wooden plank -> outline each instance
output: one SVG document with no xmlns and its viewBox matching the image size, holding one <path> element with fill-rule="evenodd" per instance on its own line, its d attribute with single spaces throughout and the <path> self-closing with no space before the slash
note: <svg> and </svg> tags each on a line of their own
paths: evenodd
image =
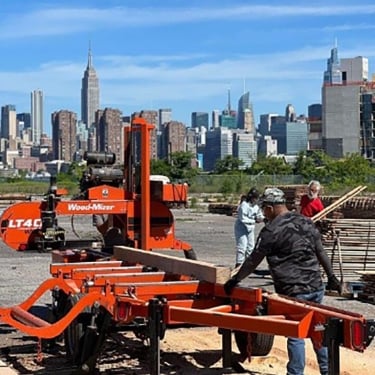
<svg viewBox="0 0 375 375">
<path fill-rule="evenodd" d="M 156 267 L 161 270 L 171 273 L 191 276 L 199 280 L 223 284 L 230 278 L 231 269 L 228 267 L 215 266 L 209 263 L 195 260 L 184 259 L 158 253 L 133 248 L 124 246 L 114 246 L 114 257 L 118 260 L 126 261 L 130 263 L 138 263 L 149 266 Z"/>
<path fill-rule="evenodd" d="M 348 193 L 341 197 L 323 210 L 311 218 L 313 222 L 315 222 L 321 219 L 329 213 L 347 201 L 367 188 L 367 186 L 362 186 L 360 185 Z"/>
</svg>

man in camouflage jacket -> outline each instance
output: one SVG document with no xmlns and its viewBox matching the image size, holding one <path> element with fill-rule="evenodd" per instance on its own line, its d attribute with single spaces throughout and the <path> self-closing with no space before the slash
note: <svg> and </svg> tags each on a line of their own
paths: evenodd
<svg viewBox="0 0 375 375">
<path fill-rule="evenodd" d="M 224 288 L 227 294 L 231 294 L 232 290 L 239 282 L 252 273 L 265 257 L 268 263 L 270 272 L 273 279 L 275 291 L 280 294 L 294 297 L 303 300 L 321 303 L 324 295 L 324 287 L 321 275 L 320 264 L 326 273 L 328 278 L 327 288 L 341 292 L 341 286 L 333 271 L 328 257 L 323 247 L 320 234 L 311 219 L 297 213 L 289 211 L 286 207 L 284 193 L 278 188 L 267 188 L 261 198 L 261 204 L 264 215 L 268 221 L 259 234 L 255 248 L 234 276 L 225 283 Z M 287 366 L 287 375 L 303 375 L 305 364 L 305 348 L 303 339 L 289 338 L 287 343 L 289 359 Z M 328 375 L 328 352 L 326 347 L 314 348 L 319 365 L 321 375 Z"/>
</svg>

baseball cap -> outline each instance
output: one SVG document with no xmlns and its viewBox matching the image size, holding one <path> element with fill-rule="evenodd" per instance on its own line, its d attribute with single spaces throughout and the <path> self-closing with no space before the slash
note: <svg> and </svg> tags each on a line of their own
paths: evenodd
<svg viewBox="0 0 375 375">
<path fill-rule="evenodd" d="M 286 202 L 285 198 L 284 193 L 281 189 L 277 188 L 266 188 L 264 192 L 260 199 L 260 200 L 261 205 L 268 205 L 266 204 L 272 205 L 279 204 L 283 204 Z"/>
</svg>

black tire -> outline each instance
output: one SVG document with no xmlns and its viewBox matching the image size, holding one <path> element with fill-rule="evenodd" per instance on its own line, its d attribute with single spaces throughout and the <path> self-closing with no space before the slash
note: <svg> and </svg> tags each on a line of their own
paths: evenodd
<svg viewBox="0 0 375 375">
<path fill-rule="evenodd" d="M 76 365 L 82 364 L 81 358 L 81 354 L 83 349 L 83 341 L 85 332 L 90 323 L 91 317 L 91 308 L 87 308 L 75 318 L 64 332 L 64 336 L 66 355 L 69 361 Z M 67 314 L 71 309 L 79 300 L 83 296 L 80 294 L 68 296 L 65 307 L 66 307 L 65 314 Z"/>
<path fill-rule="evenodd" d="M 61 290 L 52 292 L 55 294 L 55 299 L 51 305 L 48 309 L 47 316 L 45 320 L 52 324 L 58 321 L 63 318 L 66 311 L 66 304 L 68 297 L 66 293 Z M 52 352 L 55 350 L 57 341 L 63 341 L 63 334 L 60 335 L 51 339 L 43 339 L 43 347 L 45 351 Z"/>
<path fill-rule="evenodd" d="M 92 373 L 95 369 L 97 358 L 104 344 L 107 333 L 112 321 L 112 316 L 108 311 L 101 307 L 93 323 L 92 320 L 92 311 L 91 307 L 86 307 L 67 328 L 64 333 L 65 346 L 66 350 L 66 354 L 68 358 L 73 364 L 84 367 L 85 373 Z M 66 302 L 66 313 L 81 299 L 83 294 L 78 294 L 69 296 Z"/>
<path fill-rule="evenodd" d="M 265 356 L 269 354 L 273 346 L 274 339 L 273 335 L 258 333 L 251 333 L 239 331 L 235 331 L 235 341 L 242 358 L 244 360 L 250 356 Z M 247 352 L 250 347 L 251 349 L 251 353 Z M 249 346 L 249 340 L 251 341 Z"/>
</svg>

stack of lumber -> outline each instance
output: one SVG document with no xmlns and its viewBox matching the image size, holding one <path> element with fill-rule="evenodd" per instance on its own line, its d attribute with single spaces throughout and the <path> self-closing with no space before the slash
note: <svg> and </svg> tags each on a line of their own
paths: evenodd
<svg viewBox="0 0 375 375">
<path fill-rule="evenodd" d="M 375 302 L 375 271 L 361 271 L 363 272 L 358 272 L 361 276 L 361 280 L 363 283 L 363 285 L 362 292 L 357 296 L 361 299 L 363 299 L 367 301 Z"/>
<path fill-rule="evenodd" d="M 300 204 L 301 197 L 308 192 L 308 189 L 306 184 L 300 185 L 297 184 L 293 185 L 281 185 L 275 186 L 280 189 L 284 192 L 286 201 L 286 204 L 289 210 L 295 210 L 299 208 Z M 322 185 L 321 188 L 320 192 L 322 193 L 324 192 L 324 188 Z M 266 186 L 266 188 L 271 187 L 276 187 L 274 186 Z"/>
<path fill-rule="evenodd" d="M 365 272 L 370 271 L 375 273 L 375 220 L 345 219 L 327 219 L 323 221 L 324 227 L 322 231 L 322 239 L 323 245 L 330 259 L 336 274 L 342 276 L 345 282 L 355 281 L 359 281 L 359 272 Z"/>
<path fill-rule="evenodd" d="M 222 203 L 212 203 L 208 205 L 208 211 L 211 213 L 218 214 L 222 214 L 230 216 L 233 216 L 236 212 L 238 204 Z"/>
<path fill-rule="evenodd" d="M 284 192 L 286 201 L 286 204 L 289 210 L 296 210 L 299 205 L 300 200 L 303 194 L 307 193 L 307 186 L 305 185 L 279 185 L 277 186 L 266 186 L 266 188 L 275 187 L 279 188 L 280 189 Z"/>
<path fill-rule="evenodd" d="M 340 207 L 344 204 L 349 200 L 359 194 L 367 188 L 367 186 L 364 186 L 360 185 L 350 191 L 336 200 L 328 206 L 324 208 L 324 209 L 320 212 L 311 218 L 315 222 L 323 218 L 327 217 L 328 214 L 335 211 L 336 209 Z"/>
<path fill-rule="evenodd" d="M 370 219 L 375 219 L 375 196 L 358 196 L 350 199 L 335 210 L 336 213 L 340 213 L 342 217 L 347 218 Z M 331 204 L 336 201 L 340 197 L 334 196 L 322 196 L 322 201 L 325 207 Z"/>
</svg>

